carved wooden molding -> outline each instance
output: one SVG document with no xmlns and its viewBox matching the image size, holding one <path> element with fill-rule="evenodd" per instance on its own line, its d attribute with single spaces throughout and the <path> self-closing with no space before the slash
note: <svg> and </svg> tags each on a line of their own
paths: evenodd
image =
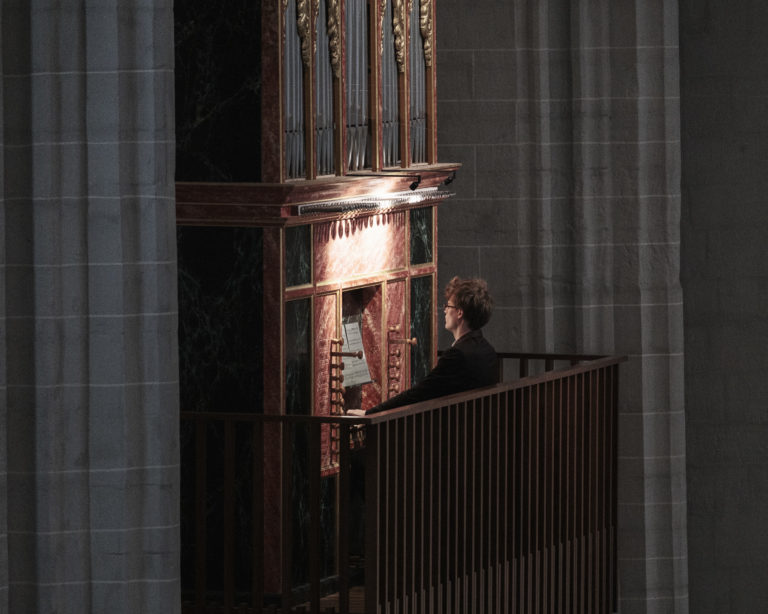
<svg viewBox="0 0 768 614">
<path fill-rule="evenodd" d="M 432 0 L 420 0 L 420 29 L 423 41 L 423 45 L 425 64 L 428 67 L 432 66 L 433 52 L 433 33 L 432 10 Z"/>
<path fill-rule="evenodd" d="M 316 55 L 317 49 L 317 19 L 319 14 L 319 10 L 320 0 L 311 0 L 311 23 L 310 25 L 311 31 L 315 35 L 311 37 L 312 43 L 312 53 Z"/>
<path fill-rule="evenodd" d="M 310 0 L 297 0 L 297 26 L 299 37 L 301 41 L 301 55 L 304 66 L 308 68 L 310 65 L 310 27 L 311 23 L 310 14 L 311 9 L 310 4 Z"/>
<path fill-rule="evenodd" d="M 282 6 L 282 14 L 281 12 L 282 17 L 281 22 L 282 22 L 281 35 L 281 44 L 284 49 L 286 34 L 286 18 L 288 3 L 289 0 L 282 0 L 281 4 Z"/>
<path fill-rule="evenodd" d="M 406 8 L 404 0 L 394 0 L 393 9 L 393 29 L 395 50 L 395 54 L 399 72 L 405 72 L 406 48 L 405 50 L 406 38 L 405 28 L 406 18 Z"/>
<path fill-rule="evenodd" d="M 341 74 L 341 32 L 340 28 L 341 20 L 341 5 L 339 0 L 328 0 L 327 17 L 327 27 L 329 42 L 329 50 L 330 60 L 334 77 L 340 78 Z"/>
<path fill-rule="evenodd" d="M 380 47 L 380 55 L 384 56 L 383 55 L 384 51 L 384 21 L 387 3 L 387 0 L 380 0 L 379 5 L 379 25 Z"/>
</svg>

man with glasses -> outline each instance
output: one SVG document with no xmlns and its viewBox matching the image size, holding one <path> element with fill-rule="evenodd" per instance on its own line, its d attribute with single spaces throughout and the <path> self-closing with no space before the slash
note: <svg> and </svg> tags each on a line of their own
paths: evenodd
<svg viewBox="0 0 768 614">
<path fill-rule="evenodd" d="M 374 413 L 446 395 L 491 385 L 498 382 L 497 356 L 493 347 L 482 335 L 481 329 L 490 319 L 494 302 L 488 292 L 486 282 L 481 279 L 461 279 L 455 276 L 447 285 L 445 291 L 446 302 L 443 306 L 446 329 L 454 335 L 453 345 L 441 355 L 436 366 L 420 381 L 410 388 L 368 410 L 349 409 L 347 415 L 361 415 Z"/>
</svg>

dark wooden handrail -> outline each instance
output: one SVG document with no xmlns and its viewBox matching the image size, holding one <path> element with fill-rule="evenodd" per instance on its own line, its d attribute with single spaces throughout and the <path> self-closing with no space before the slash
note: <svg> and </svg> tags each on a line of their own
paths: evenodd
<svg viewBox="0 0 768 614">
<path fill-rule="evenodd" d="M 444 397 L 364 417 L 276 416 L 220 412 L 182 412 L 182 424 L 194 446 L 194 476 L 186 480 L 198 491 L 182 500 L 207 501 L 192 508 L 184 535 L 193 537 L 193 572 L 185 560 L 184 612 L 363 612 L 410 611 L 443 613 L 540 612 L 612 613 L 616 605 L 616 466 L 618 367 L 623 358 L 604 357 L 582 362 L 568 354 L 563 360 L 577 364 L 515 381 Z M 337 426 L 341 440 L 336 476 L 322 478 L 320 449 L 327 425 Z M 213 506 L 211 488 L 221 488 L 221 507 Z M 365 443 L 361 450 L 353 444 L 362 427 Z M 229 451 L 212 449 L 214 441 L 223 442 Z M 362 538 L 353 535 L 357 520 L 361 523 Z M 245 558 L 237 543 L 249 543 Z M 246 560 L 247 572 L 237 569 Z M 214 465 L 222 478 L 212 475 Z"/>
</svg>

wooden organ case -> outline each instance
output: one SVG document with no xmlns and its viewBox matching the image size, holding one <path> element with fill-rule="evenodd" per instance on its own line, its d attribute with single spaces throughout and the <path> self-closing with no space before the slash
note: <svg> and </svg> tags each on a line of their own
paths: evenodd
<svg viewBox="0 0 768 614">
<path fill-rule="evenodd" d="M 444 188 L 455 176 L 458 164 L 437 162 L 435 109 L 434 0 L 240 0 L 227 4 L 226 14 L 207 0 L 181 0 L 176 3 L 177 189 L 181 385 L 182 413 L 239 412 L 329 415 L 354 407 L 366 409 L 404 389 L 428 372 L 436 358 L 437 288 L 437 206 L 451 194 Z M 216 527 L 234 514 L 215 499 L 224 461 L 200 460 L 193 433 L 182 430 L 182 584 L 199 585 L 189 562 L 221 555 Z M 281 561 L 281 516 L 291 497 L 279 492 L 281 463 L 301 464 L 301 434 L 297 434 L 293 452 L 273 447 L 265 460 L 265 548 L 271 560 Z M 335 432 L 329 427 L 323 433 L 323 507 L 330 510 L 329 533 L 334 531 Z M 278 594 L 287 584 L 299 586 L 306 576 L 299 563 L 289 570 L 278 564 L 265 571 L 265 591 Z M 205 448 L 233 448 L 234 463 L 247 462 L 248 446 L 210 426 L 205 437 Z M 196 531 L 185 510 L 200 505 L 200 488 L 206 491 L 207 532 Z M 225 582 L 214 564 L 204 583 L 211 591 Z M 194 484 L 192 465 L 206 463 L 206 482 Z M 301 561 L 302 540 L 294 540 L 292 561 Z M 299 508 L 307 502 L 292 500 L 290 505 Z M 332 559 L 326 573 L 333 575 Z"/>
</svg>

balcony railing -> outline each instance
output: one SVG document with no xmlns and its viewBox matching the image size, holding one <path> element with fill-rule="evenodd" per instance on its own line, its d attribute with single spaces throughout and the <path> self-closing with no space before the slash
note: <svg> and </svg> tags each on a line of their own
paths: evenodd
<svg viewBox="0 0 768 614">
<path fill-rule="evenodd" d="M 616 612 L 616 469 L 618 366 L 623 359 L 552 355 L 501 354 L 505 366 L 516 360 L 519 372 L 542 371 L 522 379 L 363 417 L 270 416 L 213 412 L 182 413 L 183 604 L 183 612 L 339 612 L 509 613 L 558 612 L 594 614 Z M 331 476 L 321 470 L 321 450 L 329 427 L 338 428 L 338 470 Z M 547 371 L 564 361 L 565 369 Z"/>
</svg>

